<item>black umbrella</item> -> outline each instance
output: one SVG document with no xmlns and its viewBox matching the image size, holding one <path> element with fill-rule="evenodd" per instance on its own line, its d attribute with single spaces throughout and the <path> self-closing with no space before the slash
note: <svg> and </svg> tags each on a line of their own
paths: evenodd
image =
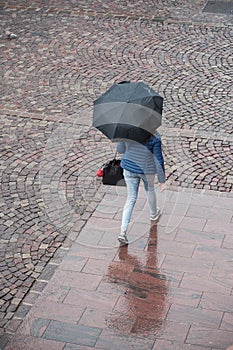
<svg viewBox="0 0 233 350">
<path fill-rule="evenodd" d="M 159 94 L 143 82 L 124 82 L 115 84 L 97 99 L 94 102 L 93 125 L 109 138 L 110 140 L 129 139 L 140 142 L 144 142 L 161 124 L 162 117 L 163 99 Z"/>
</svg>

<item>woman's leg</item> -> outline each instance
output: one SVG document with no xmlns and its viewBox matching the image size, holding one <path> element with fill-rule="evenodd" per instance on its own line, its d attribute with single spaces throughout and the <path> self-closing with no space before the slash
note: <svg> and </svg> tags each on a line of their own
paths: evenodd
<svg viewBox="0 0 233 350">
<path fill-rule="evenodd" d="M 128 228 L 134 206 L 136 202 L 140 180 L 140 178 L 137 174 L 124 170 L 124 176 L 127 187 L 127 198 L 126 202 L 124 206 L 122 217 L 121 232 L 121 234 L 125 234 Z"/>
<path fill-rule="evenodd" d="M 146 192 L 149 209 L 151 218 L 155 217 L 157 213 L 157 202 L 155 189 L 154 184 L 155 179 L 155 175 L 151 174 L 149 175 L 142 175 L 142 180 L 143 178 L 144 185 Z"/>
</svg>

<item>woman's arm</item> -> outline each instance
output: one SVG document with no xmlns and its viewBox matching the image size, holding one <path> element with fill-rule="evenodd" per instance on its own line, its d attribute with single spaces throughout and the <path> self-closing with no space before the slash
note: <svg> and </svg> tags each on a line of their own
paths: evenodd
<svg viewBox="0 0 233 350">
<path fill-rule="evenodd" d="M 125 153 L 126 145 L 125 147 L 125 142 L 121 141 L 122 142 L 118 142 L 117 145 L 117 152 L 121 154 Z"/>
<path fill-rule="evenodd" d="M 164 160 L 162 150 L 162 145 L 160 136 L 156 136 L 156 141 L 153 147 L 153 151 L 156 167 L 158 179 L 159 183 L 165 183 L 166 179 L 165 174 Z"/>
</svg>

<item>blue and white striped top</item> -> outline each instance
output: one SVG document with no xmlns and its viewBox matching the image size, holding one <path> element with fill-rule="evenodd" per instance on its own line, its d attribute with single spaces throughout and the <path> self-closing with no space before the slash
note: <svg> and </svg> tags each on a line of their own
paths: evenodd
<svg viewBox="0 0 233 350">
<path fill-rule="evenodd" d="M 123 154 L 121 161 L 121 166 L 122 168 L 135 173 L 144 174 L 157 174 L 159 183 L 163 183 L 166 181 L 165 174 L 163 153 L 162 155 L 161 138 L 158 133 L 151 138 L 150 138 L 148 142 L 144 145 L 134 141 L 130 140 L 118 142 L 117 147 L 117 151 L 121 154 Z"/>
</svg>

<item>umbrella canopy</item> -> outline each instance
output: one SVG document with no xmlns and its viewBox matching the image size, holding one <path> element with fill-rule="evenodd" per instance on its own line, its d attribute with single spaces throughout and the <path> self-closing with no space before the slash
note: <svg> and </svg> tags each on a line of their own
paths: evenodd
<svg viewBox="0 0 233 350">
<path fill-rule="evenodd" d="M 129 139 L 140 142 L 144 142 L 161 124 L 162 118 L 163 98 L 151 88 L 143 82 L 122 82 L 114 85 L 97 99 L 94 102 L 93 125 L 109 138 L 110 140 Z"/>
</svg>

